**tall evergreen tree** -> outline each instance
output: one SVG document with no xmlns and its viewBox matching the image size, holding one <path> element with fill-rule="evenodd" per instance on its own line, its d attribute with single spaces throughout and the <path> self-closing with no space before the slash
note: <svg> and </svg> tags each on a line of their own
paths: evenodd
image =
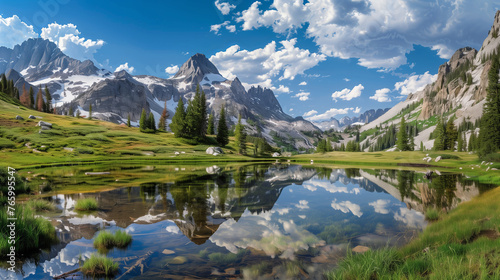
<svg viewBox="0 0 500 280">
<path fill-rule="evenodd" d="M 445 126 L 444 128 L 442 117 L 440 117 L 437 124 L 433 134 L 435 138 L 433 149 L 436 151 L 445 150 L 446 140 L 446 135 Z"/>
<path fill-rule="evenodd" d="M 76 111 L 76 118 L 80 118 L 80 111 L 78 108 Z"/>
<path fill-rule="evenodd" d="M 199 125 L 198 137 L 203 138 L 206 136 L 207 132 L 207 113 L 206 96 L 204 92 L 202 90 L 198 107 Z"/>
<path fill-rule="evenodd" d="M 462 147 L 462 151 L 467 151 L 467 141 L 465 132 L 463 132 L 462 139 L 463 143 Z"/>
<path fill-rule="evenodd" d="M 163 110 L 159 121 L 158 128 L 159 131 L 166 131 L 167 129 L 167 122 L 168 114 L 166 100 L 165 103 L 164 108 Z"/>
<path fill-rule="evenodd" d="M 174 116 L 172 118 L 172 122 L 170 126 L 171 129 L 174 134 L 175 137 L 184 137 L 185 133 L 185 123 L 186 113 L 184 108 L 184 104 L 182 98 L 180 98 L 178 102 Z"/>
<path fill-rule="evenodd" d="M 20 100 L 21 104 L 28 108 L 30 108 L 31 107 L 29 94 L 27 90 L 26 89 L 25 85 L 23 84 L 22 90 L 23 92 L 21 96 L 20 95 Z"/>
<path fill-rule="evenodd" d="M 33 87 L 30 87 L 29 92 L 29 99 L 30 103 L 29 104 L 29 108 L 33 108 L 35 107 L 34 92 Z"/>
<path fill-rule="evenodd" d="M 42 89 L 40 87 L 39 90 L 37 94 L 37 98 L 35 109 L 42 112 L 45 111 L 45 103 L 43 97 Z"/>
<path fill-rule="evenodd" d="M 479 136 L 480 148 L 478 152 L 479 157 L 483 157 L 486 155 L 496 152 L 500 146 L 500 85 L 498 81 L 500 68 L 499 55 L 497 54 L 492 57 L 492 62 L 490 70 L 488 73 L 488 84 L 486 100 L 480 125 L 480 132 Z"/>
<path fill-rule="evenodd" d="M 475 133 L 473 130 L 472 132 L 469 139 L 468 147 L 468 151 L 471 152 L 475 151 L 475 146 L 476 138 Z"/>
<path fill-rule="evenodd" d="M 402 151 L 406 151 L 410 150 L 410 148 L 408 142 L 409 140 L 407 132 L 406 123 L 404 116 L 402 116 L 400 124 L 400 126 L 397 139 L 397 148 Z"/>
<path fill-rule="evenodd" d="M 212 135 L 216 134 L 215 133 L 214 120 L 214 116 L 212 112 L 209 116 L 208 121 L 207 134 Z"/>
<path fill-rule="evenodd" d="M 461 152 L 463 148 L 463 141 L 462 134 L 458 134 L 457 143 L 457 152 Z"/>
<path fill-rule="evenodd" d="M 141 132 L 145 132 L 148 127 L 147 120 L 146 110 L 143 108 L 140 119 L 139 124 L 140 130 Z"/>
<path fill-rule="evenodd" d="M 89 104 L 89 112 L 88 119 L 91 120 L 92 120 L 92 104 Z"/>
<path fill-rule="evenodd" d="M 216 139 L 219 144 L 219 145 L 224 146 L 228 144 L 229 142 L 229 130 L 227 126 L 225 113 L 224 104 L 221 108 L 219 116 L 217 132 L 217 136 Z"/>
<path fill-rule="evenodd" d="M 446 128 L 446 142 L 445 149 L 454 151 L 455 147 L 455 141 L 456 143 L 458 137 L 458 133 L 456 128 L 454 124 L 454 118 L 450 118 L 447 123 Z"/>
<path fill-rule="evenodd" d="M 46 99 L 45 106 L 45 112 L 50 113 L 52 112 L 52 98 L 50 93 L 46 85 L 45 88 L 45 101 Z"/>
<path fill-rule="evenodd" d="M 130 114 L 128 114 L 127 119 L 127 127 L 131 127 L 131 119 Z"/>
<path fill-rule="evenodd" d="M 73 117 L 74 115 L 73 106 L 70 105 L 68 115 Z"/>
<path fill-rule="evenodd" d="M 243 155 L 246 154 L 246 146 L 247 136 L 245 131 L 245 127 L 241 122 L 241 115 L 239 115 L 238 122 L 235 129 L 235 133 L 236 143 L 238 148 L 238 152 Z"/>
<path fill-rule="evenodd" d="M 149 114 L 148 122 L 147 120 L 147 126 L 148 132 L 156 133 L 156 125 L 154 115 L 151 111 Z"/>
<path fill-rule="evenodd" d="M 319 139 L 318 142 L 316 149 L 316 152 L 319 153 L 323 153 L 327 152 L 325 150 L 325 141 L 324 143 L 323 139 Z"/>
</svg>

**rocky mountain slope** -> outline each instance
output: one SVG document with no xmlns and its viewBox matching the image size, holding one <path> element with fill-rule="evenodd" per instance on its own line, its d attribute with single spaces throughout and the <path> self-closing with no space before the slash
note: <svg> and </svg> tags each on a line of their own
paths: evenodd
<svg viewBox="0 0 500 280">
<path fill-rule="evenodd" d="M 388 111 L 390 108 L 384 109 L 371 109 L 361 114 L 357 117 L 344 117 L 339 120 L 335 118 L 331 118 L 331 119 L 327 121 L 317 122 L 312 122 L 323 131 L 333 129 L 336 131 L 342 131 L 346 127 L 353 124 L 367 124 L 376 119 Z"/>
<path fill-rule="evenodd" d="M 491 65 L 491 54 L 500 52 L 500 11 L 497 11 L 492 27 L 482 45 L 479 51 L 469 47 L 465 47 L 456 51 L 449 61 L 439 67 L 437 79 L 434 83 L 428 85 L 422 90 L 408 95 L 407 99 L 399 103 L 374 121 L 362 127 L 361 131 L 375 130 L 374 128 L 386 127 L 392 124 L 398 124 L 402 115 L 405 115 L 407 122 L 415 124 L 421 128 L 415 139 L 415 149 L 419 149 L 420 141 L 428 149 L 432 148 L 434 140 L 429 138 L 430 133 L 434 130 L 438 115 L 447 118 L 454 117 L 456 127 L 465 121 L 473 123 L 481 117 L 485 100 L 487 93 L 486 89 L 488 85 L 488 75 Z M 370 137 L 361 145 L 368 144 L 372 146 L 381 135 Z M 470 137 L 470 130 L 465 136 Z"/>
<path fill-rule="evenodd" d="M 59 113 L 66 114 L 71 110 L 75 113 L 78 109 L 82 115 L 88 115 L 88 108 L 92 104 L 92 115 L 96 118 L 117 123 L 125 123 L 129 114 L 133 125 L 137 125 L 142 109 L 152 112 L 158 122 L 166 101 L 171 120 L 180 97 L 185 103 L 193 97 L 197 85 L 205 92 L 207 99 L 208 111 L 213 113 L 217 119 L 222 104 L 226 107 L 229 124 L 234 126 L 240 113 L 250 135 L 260 133 L 272 143 L 280 142 L 299 148 L 311 148 L 313 139 L 306 135 L 320 131 L 316 126 L 300 117 L 294 118 L 284 113 L 272 90 L 259 87 L 252 87 L 247 91 L 238 78 L 229 81 L 221 75 L 216 67 L 202 54 L 196 54 L 187 60 L 174 77 L 167 79 L 144 75 L 132 76 L 124 71 L 114 73 L 98 68 L 89 60 L 83 62 L 69 57 L 60 51 L 54 43 L 41 39 L 30 39 L 12 49 L 0 47 L 0 72 L 6 72 L 21 88 L 23 83 L 34 86 L 48 86 Z"/>
</svg>

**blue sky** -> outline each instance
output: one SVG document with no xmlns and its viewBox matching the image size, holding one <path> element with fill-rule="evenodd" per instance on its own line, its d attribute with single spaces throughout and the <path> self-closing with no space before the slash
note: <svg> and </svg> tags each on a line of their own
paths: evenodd
<svg viewBox="0 0 500 280">
<path fill-rule="evenodd" d="M 108 70 L 125 69 L 135 75 L 146 74 L 167 78 L 193 54 L 202 53 L 212 60 L 226 78 L 232 79 L 237 76 L 247 87 L 259 84 L 273 89 L 285 112 L 293 116 L 303 116 L 315 121 L 354 115 L 372 109 L 391 107 L 412 92 L 435 79 L 439 65 L 445 62 L 460 47 L 470 46 L 479 49 L 492 24 L 495 11 L 500 8 L 499 1 L 449 0 L 419 1 L 401 0 L 269 0 L 253 1 L 234 0 L 150 1 L 97 1 L 51 0 L 29 1 L 2 1 L 0 8 L 0 45 L 11 47 L 30 37 L 41 37 L 54 41 L 66 54 L 79 59 L 89 59 Z"/>
</svg>

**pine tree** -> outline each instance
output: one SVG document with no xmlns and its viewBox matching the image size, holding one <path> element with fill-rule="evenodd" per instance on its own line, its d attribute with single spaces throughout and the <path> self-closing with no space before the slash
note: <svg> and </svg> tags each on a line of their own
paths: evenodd
<svg viewBox="0 0 500 280">
<path fill-rule="evenodd" d="M 174 134 L 175 137 L 184 137 L 185 133 L 185 123 L 186 113 L 184 108 L 184 104 L 182 98 L 180 98 L 177 105 L 175 114 L 172 118 L 172 122 L 170 126 L 171 129 Z"/>
<path fill-rule="evenodd" d="M 467 151 L 467 141 L 465 132 L 463 132 L 462 140 L 463 139 L 462 151 Z"/>
<path fill-rule="evenodd" d="M 52 112 L 51 103 L 52 105 L 52 98 L 50 93 L 46 85 L 45 88 L 45 100 L 46 98 L 45 107 L 45 112 L 50 113 Z"/>
<path fill-rule="evenodd" d="M 469 152 L 473 152 L 475 149 L 475 137 L 476 139 L 475 133 L 476 132 L 472 131 L 470 136 L 468 146 L 468 150 Z"/>
<path fill-rule="evenodd" d="M 140 130 L 141 132 L 145 132 L 147 128 L 147 119 L 146 110 L 143 108 L 140 119 L 139 124 Z"/>
<path fill-rule="evenodd" d="M 201 140 L 202 139 L 206 136 L 207 132 L 207 113 L 206 96 L 204 92 L 205 91 L 202 91 L 198 106 L 199 125 L 198 136 Z"/>
<path fill-rule="evenodd" d="M 45 111 L 45 103 L 43 99 L 43 94 L 41 88 L 39 88 L 39 90 L 37 94 L 37 99 L 35 109 L 42 112 Z"/>
<path fill-rule="evenodd" d="M 454 151 L 455 147 L 455 141 L 456 143 L 458 137 L 458 133 L 456 128 L 454 124 L 454 118 L 450 118 L 447 123 L 446 128 L 446 140 L 445 149 Z"/>
<path fill-rule="evenodd" d="M 220 111 L 218 125 L 217 131 L 217 135 L 216 139 L 219 144 L 219 145 L 224 146 L 228 144 L 229 142 L 229 132 L 226 121 L 225 112 L 224 106 L 222 106 Z"/>
<path fill-rule="evenodd" d="M 216 134 L 215 133 L 214 124 L 214 116 L 212 112 L 209 116 L 208 121 L 207 134 L 212 135 Z"/>
<path fill-rule="evenodd" d="M 243 155 L 246 154 L 246 143 L 247 139 L 246 138 L 245 126 L 241 123 L 241 115 L 239 115 L 238 122 L 236 126 L 235 131 L 236 145 L 238 149 L 238 152 Z"/>
<path fill-rule="evenodd" d="M 131 119 L 130 114 L 128 114 L 127 121 L 127 127 L 131 127 Z"/>
<path fill-rule="evenodd" d="M 410 148 L 408 142 L 409 139 L 408 136 L 406 129 L 406 122 L 404 116 L 402 116 L 400 124 L 400 126 L 397 139 L 397 148 L 401 151 L 406 151 L 410 150 Z"/>
<path fill-rule="evenodd" d="M 150 112 L 149 117 L 147 123 L 147 128 L 148 132 L 156 133 L 156 125 L 154 116 L 152 112 Z"/>
<path fill-rule="evenodd" d="M 76 114 L 76 118 L 80 118 L 80 111 L 81 110 L 77 109 Z"/>
<path fill-rule="evenodd" d="M 420 143 L 420 151 L 424 151 L 424 145 L 422 141 Z"/>
<path fill-rule="evenodd" d="M 34 108 L 35 104 L 34 95 L 34 91 L 32 87 L 30 87 L 29 92 L 29 108 Z"/>
<path fill-rule="evenodd" d="M 486 100 L 480 125 L 479 141 L 481 146 L 478 152 L 479 157 L 483 157 L 486 155 L 496 152 L 500 146 L 500 85 L 498 82 L 500 66 L 499 58 L 498 54 L 493 56 L 490 70 L 488 73 L 488 84 Z"/>
<path fill-rule="evenodd" d="M 168 114 L 166 101 L 165 100 L 164 110 L 163 108 L 162 114 L 159 121 L 158 128 L 159 131 L 167 131 L 167 123 L 166 121 L 168 117 Z"/>
<path fill-rule="evenodd" d="M 316 152 L 319 153 L 325 153 L 325 141 L 324 143 L 323 139 L 319 139 L 316 149 Z"/>
<path fill-rule="evenodd" d="M 446 145 L 445 147 L 446 134 L 445 127 L 444 128 L 442 117 L 440 117 L 437 124 L 433 134 L 435 137 L 435 139 L 433 149 L 436 151 L 445 150 Z"/>
<path fill-rule="evenodd" d="M 88 119 L 91 120 L 92 120 L 92 104 L 89 104 L 89 112 Z"/>
<path fill-rule="evenodd" d="M 463 141 L 462 134 L 458 134 L 457 145 L 457 151 L 460 152 L 463 150 L 463 146 L 464 142 Z"/>
<path fill-rule="evenodd" d="M 22 89 L 23 92 L 21 96 L 20 95 L 20 100 L 21 104 L 28 108 L 30 108 L 30 100 L 28 90 L 27 92 L 26 88 L 24 83 Z"/>
<path fill-rule="evenodd" d="M 6 93 L 8 84 L 5 74 L 1 74 L 0 89 L 0 91 L 4 92 L 5 93 Z"/>
<path fill-rule="evenodd" d="M 68 115 L 73 117 L 74 116 L 73 107 L 71 106 L 69 107 L 69 111 Z"/>
</svg>

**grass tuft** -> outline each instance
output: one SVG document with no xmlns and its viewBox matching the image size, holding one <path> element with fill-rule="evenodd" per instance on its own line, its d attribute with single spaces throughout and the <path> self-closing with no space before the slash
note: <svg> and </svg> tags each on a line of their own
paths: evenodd
<svg viewBox="0 0 500 280">
<path fill-rule="evenodd" d="M 101 231 L 98 236 L 94 240 L 94 247 L 101 250 L 107 250 L 111 249 L 115 247 L 123 249 L 130 245 L 132 241 L 131 235 L 121 230 L 117 230 L 114 234 L 108 231 Z"/>
<path fill-rule="evenodd" d="M 89 259 L 85 260 L 84 264 L 82 265 L 80 269 L 83 274 L 87 276 L 96 277 L 111 277 L 117 274 L 119 269 L 119 265 L 113 259 L 103 256 L 97 254 L 93 254 Z"/>
<path fill-rule="evenodd" d="M 34 211 L 37 212 L 46 212 L 55 211 L 56 209 L 56 207 L 54 203 L 43 199 L 34 199 L 27 202 L 26 205 L 28 207 Z"/>
<path fill-rule="evenodd" d="M 425 216 L 426 220 L 431 221 L 435 221 L 439 219 L 441 214 L 441 212 L 437 209 L 434 207 L 428 207 L 425 212 Z"/>
<path fill-rule="evenodd" d="M 87 199 L 82 199 L 77 201 L 75 206 L 75 210 L 80 211 L 94 211 L 98 209 L 98 205 L 96 200 L 93 198 L 85 198 Z"/>
</svg>

